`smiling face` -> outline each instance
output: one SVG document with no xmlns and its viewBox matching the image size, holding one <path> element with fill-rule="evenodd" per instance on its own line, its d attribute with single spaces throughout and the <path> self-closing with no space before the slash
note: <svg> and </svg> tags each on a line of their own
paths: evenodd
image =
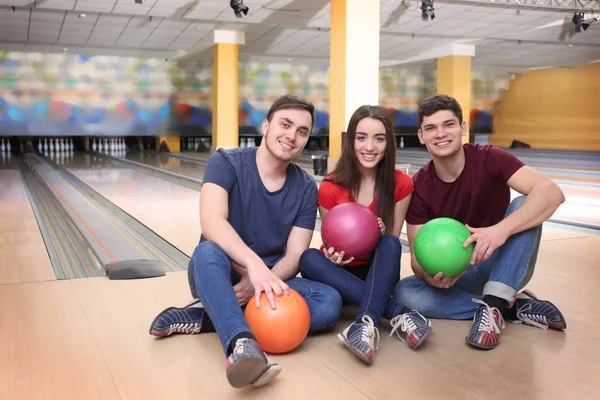
<svg viewBox="0 0 600 400">
<path fill-rule="evenodd" d="M 367 170 L 367 169 L 376 168 L 378 164 L 384 157 L 387 143 L 386 136 L 386 130 L 384 124 L 379 120 L 372 118 L 364 118 L 358 122 L 355 135 L 354 148 L 356 158 L 358 162 L 359 168 Z"/>
<path fill-rule="evenodd" d="M 425 145 L 430 154 L 435 157 L 450 157 L 457 153 L 462 148 L 462 138 L 466 133 L 466 122 L 461 124 L 455 114 L 449 110 L 440 110 L 429 116 L 423 116 L 421 127 L 418 131 L 418 136 L 421 143 Z"/>
<path fill-rule="evenodd" d="M 283 109 L 275 112 L 272 117 L 271 121 L 265 120 L 262 125 L 263 137 L 266 147 L 271 154 L 277 159 L 288 162 L 298 157 L 304 148 L 308 140 L 310 134 L 312 122 L 312 116 L 308 111 L 300 109 Z"/>
</svg>

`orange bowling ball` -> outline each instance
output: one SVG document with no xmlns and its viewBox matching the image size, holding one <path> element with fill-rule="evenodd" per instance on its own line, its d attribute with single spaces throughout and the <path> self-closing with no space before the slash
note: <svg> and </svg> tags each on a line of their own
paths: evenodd
<svg viewBox="0 0 600 400">
<path fill-rule="evenodd" d="M 273 311 L 264 292 L 261 295 L 259 308 L 257 308 L 253 298 L 248 302 L 245 312 L 245 317 L 258 343 L 266 353 L 279 354 L 288 352 L 299 346 L 308 334 L 310 323 L 310 312 L 306 301 L 295 291 L 290 288 L 290 296 L 283 294 L 275 299 L 277 308 Z"/>
</svg>

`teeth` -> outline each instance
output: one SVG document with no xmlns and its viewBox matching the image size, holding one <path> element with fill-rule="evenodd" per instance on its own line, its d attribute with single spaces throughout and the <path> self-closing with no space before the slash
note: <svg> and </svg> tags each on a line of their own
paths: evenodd
<svg viewBox="0 0 600 400">
<path fill-rule="evenodd" d="M 367 159 L 371 159 L 371 160 L 375 158 L 377 156 L 375 155 L 362 154 L 363 157 Z"/>
<path fill-rule="evenodd" d="M 291 148 L 293 147 L 280 141 L 279 143 L 285 147 L 289 149 L 293 149 Z"/>
<path fill-rule="evenodd" d="M 443 146 L 451 142 L 447 141 L 444 141 L 446 142 L 437 143 L 437 146 Z"/>
</svg>

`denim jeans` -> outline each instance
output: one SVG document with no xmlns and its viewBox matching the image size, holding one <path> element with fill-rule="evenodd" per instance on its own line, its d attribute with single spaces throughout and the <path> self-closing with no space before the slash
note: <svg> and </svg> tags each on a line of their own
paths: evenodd
<svg viewBox="0 0 600 400">
<path fill-rule="evenodd" d="M 382 316 L 390 319 L 399 313 L 402 308 L 391 296 L 395 285 L 399 281 L 400 270 L 401 244 L 398 237 L 390 234 L 381 237 L 368 265 L 364 266 L 357 266 L 341 267 L 326 258 L 322 252 L 314 248 L 306 250 L 300 258 L 300 270 L 303 277 L 314 281 L 321 282 L 336 289 L 345 303 L 356 305 L 360 307 L 355 321 L 360 321 L 363 315 L 369 315 L 377 325 Z"/>
<path fill-rule="evenodd" d="M 200 300 L 208 315 L 217 333 L 226 353 L 232 339 L 241 332 L 252 332 L 244 316 L 233 288 L 241 279 L 241 275 L 232 268 L 230 259 L 219 245 L 210 241 L 203 241 L 195 249 L 188 266 L 188 279 L 192 296 Z M 325 285 L 300 278 L 293 278 L 285 283 L 304 298 L 308 305 L 310 313 L 310 331 L 321 331 L 333 326 L 340 316 L 342 305 L 341 297 L 336 291 Z"/>
<path fill-rule="evenodd" d="M 452 319 L 472 319 L 478 305 L 471 299 L 480 299 L 487 294 L 506 300 L 511 307 L 514 303 L 518 291 L 525 287 L 532 277 L 537 259 L 542 231 L 542 224 L 511 236 L 505 243 L 494 251 L 490 258 L 471 267 L 467 271 L 455 284 L 452 288 L 446 289 L 434 288 L 416 276 L 412 276 L 402 279 L 395 287 L 394 294 L 400 303 L 418 311 L 426 317 Z M 505 216 L 509 215 L 521 206 L 525 200 L 525 196 L 519 196 L 512 201 L 507 210 Z"/>
</svg>

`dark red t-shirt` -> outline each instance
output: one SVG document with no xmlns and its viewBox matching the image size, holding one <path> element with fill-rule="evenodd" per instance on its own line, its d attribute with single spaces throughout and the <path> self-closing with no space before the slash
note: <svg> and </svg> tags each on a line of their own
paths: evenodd
<svg viewBox="0 0 600 400">
<path fill-rule="evenodd" d="M 448 183 L 441 180 L 436 174 L 434 164 L 431 160 L 419 170 L 413 177 L 414 191 L 405 221 L 412 225 L 421 225 L 432 219 L 440 217 L 449 217 L 473 227 L 485 227 L 493 225 L 499 222 L 503 219 L 510 201 L 510 188 L 507 183 L 511 176 L 525 164 L 512 154 L 500 148 L 489 145 L 481 145 L 467 143 L 463 145 L 465 156 L 465 166 L 462 172 L 454 182 Z"/>
</svg>

